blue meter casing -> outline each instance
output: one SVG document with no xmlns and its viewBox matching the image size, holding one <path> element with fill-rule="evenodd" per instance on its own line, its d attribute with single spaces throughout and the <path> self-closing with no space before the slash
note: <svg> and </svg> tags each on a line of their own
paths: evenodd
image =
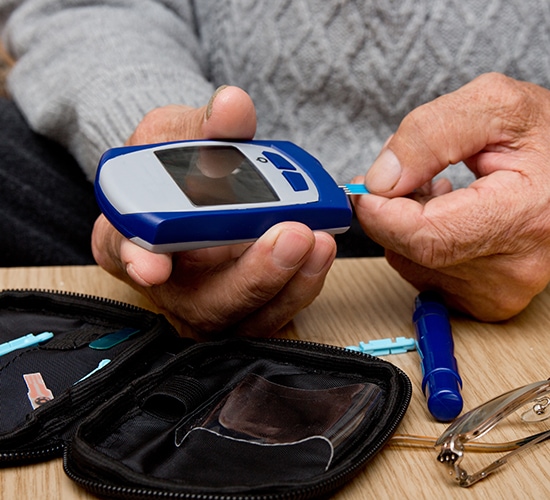
<svg viewBox="0 0 550 500">
<path fill-rule="evenodd" d="M 206 140 L 202 141 L 185 141 L 110 149 L 101 157 L 95 181 L 95 192 L 100 209 L 117 230 L 137 244 L 153 252 L 164 253 L 250 241 L 255 240 L 273 225 L 285 221 L 297 221 L 305 224 L 313 230 L 323 230 L 334 234 L 346 231 L 351 224 L 352 212 L 348 197 L 316 159 L 300 147 L 285 141 L 249 141 L 235 142 Z"/>
</svg>

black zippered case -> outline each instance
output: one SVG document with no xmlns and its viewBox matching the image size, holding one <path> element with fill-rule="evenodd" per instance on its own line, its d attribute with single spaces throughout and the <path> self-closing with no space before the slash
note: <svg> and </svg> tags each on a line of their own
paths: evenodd
<svg viewBox="0 0 550 500">
<path fill-rule="evenodd" d="M 13 466 L 63 455 L 66 475 L 92 493 L 107 498 L 300 499 L 326 497 L 352 478 L 386 444 L 405 414 L 412 392 L 409 378 L 396 366 L 377 358 L 333 346 L 283 339 L 234 339 L 201 343 L 179 338 L 164 316 L 132 306 L 99 298 L 55 292 L 29 291 L 7 291 L 0 293 L 0 346 L 31 333 L 52 332 L 53 336 L 42 343 L 0 355 L 0 466 Z"/>
</svg>

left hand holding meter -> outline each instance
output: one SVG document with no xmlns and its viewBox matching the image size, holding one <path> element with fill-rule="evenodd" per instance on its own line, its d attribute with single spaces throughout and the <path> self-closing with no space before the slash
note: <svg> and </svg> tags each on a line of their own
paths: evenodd
<svg viewBox="0 0 550 500">
<path fill-rule="evenodd" d="M 293 143 L 280 141 L 183 141 L 163 144 L 117 148 L 107 151 L 100 160 L 95 184 L 97 200 L 102 211 L 112 224 L 126 237 L 143 248 L 158 253 L 172 252 L 252 241 L 258 238 L 270 227 L 282 221 L 302 222 L 312 229 L 336 233 L 343 232 L 349 228 L 352 212 L 347 196 L 315 158 Z"/>
<path fill-rule="evenodd" d="M 312 231 L 307 226 L 293 222 L 285 222 L 271 227 L 256 242 L 238 245 L 220 246 L 172 254 L 152 253 L 127 240 L 102 214 L 96 222 L 92 235 L 92 246 L 96 262 L 111 274 L 135 288 L 161 311 L 166 314 L 182 335 L 205 339 L 229 329 L 240 335 L 266 336 L 274 333 L 318 296 L 336 253 L 334 238 L 322 231 Z M 128 141 L 129 146 L 175 140 L 208 137 L 229 137 L 247 140 L 253 137 L 255 129 L 255 110 L 250 97 L 243 91 L 235 87 L 226 87 L 215 94 L 208 107 L 168 106 L 156 109 L 144 117 Z"/>
</svg>

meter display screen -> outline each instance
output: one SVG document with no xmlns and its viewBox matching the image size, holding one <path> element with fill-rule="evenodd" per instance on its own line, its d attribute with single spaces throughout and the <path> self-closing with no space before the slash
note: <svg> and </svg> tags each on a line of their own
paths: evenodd
<svg viewBox="0 0 550 500">
<path fill-rule="evenodd" d="M 209 206 L 235 204 L 265 203 L 279 201 L 279 197 L 258 170 L 237 148 L 230 146 L 211 146 L 205 147 L 197 146 L 155 150 L 154 153 L 168 173 L 193 204 L 197 206 Z"/>
</svg>

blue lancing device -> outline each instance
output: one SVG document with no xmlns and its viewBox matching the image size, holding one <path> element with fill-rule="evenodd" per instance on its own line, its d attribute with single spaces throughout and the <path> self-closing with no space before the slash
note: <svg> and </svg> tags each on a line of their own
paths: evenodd
<svg viewBox="0 0 550 500">
<path fill-rule="evenodd" d="M 433 292 L 422 292 L 416 297 L 413 318 L 417 340 L 417 349 L 420 355 L 423 375 L 422 384 L 422 389 L 427 400 L 427 407 L 436 420 L 444 422 L 450 421 L 459 415 L 463 407 L 463 402 L 461 394 L 462 382 L 454 355 L 454 345 L 448 311 L 443 301 L 439 295 Z"/>
<path fill-rule="evenodd" d="M 322 230 L 335 234 L 346 231 L 351 224 L 352 210 L 347 194 L 366 194 L 365 187 L 358 184 L 338 185 L 314 157 L 291 142 L 279 141 L 181 141 L 171 143 L 115 148 L 106 152 L 100 160 L 95 181 L 96 198 L 103 213 L 118 231 L 137 244 L 151 251 L 161 253 L 195 249 L 255 240 L 272 226 L 280 222 L 293 221 L 304 223 L 313 230 Z"/>
</svg>

